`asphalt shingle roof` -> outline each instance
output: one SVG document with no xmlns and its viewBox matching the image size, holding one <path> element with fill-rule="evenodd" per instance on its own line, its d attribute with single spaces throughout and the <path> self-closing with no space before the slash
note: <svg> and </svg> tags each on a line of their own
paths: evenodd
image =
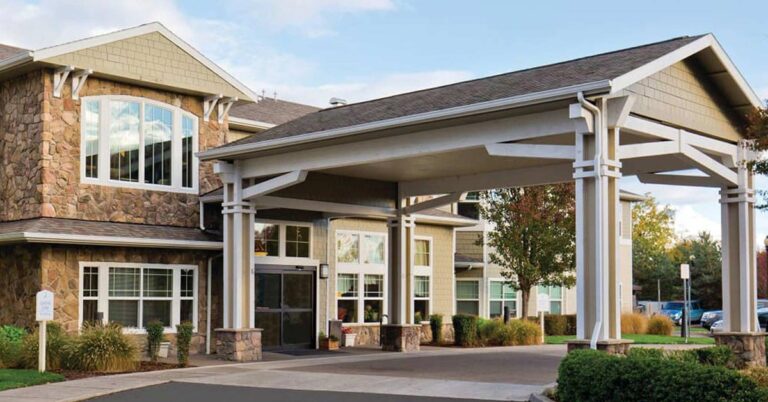
<svg viewBox="0 0 768 402">
<path fill-rule="evenodd" d="M 269 98 L 265 98 L 257 102 L 239 102 L 232 106 L 229 112 L 230 116 L 279 125 L 322 109 L 316 107 L 287 101 Z"/>
<path fill-rule="evenodd" d="M 543 66 L 427 89 L 323 110 L 308 114 L 250 137 L 224 145 L 218 148 L 290 137 L 303 134 L 346 127 L 484 102 L 616 78 L 700 38 L 702 36 L 686 36 L 650 44 Z"/>
<path fill-rule="evenodd" d="M 1 61 L 14 56 L 20 53 L 27 52 L 28 50 L 8 45 L 0 44 L 0 61 Z"/>
</svg>

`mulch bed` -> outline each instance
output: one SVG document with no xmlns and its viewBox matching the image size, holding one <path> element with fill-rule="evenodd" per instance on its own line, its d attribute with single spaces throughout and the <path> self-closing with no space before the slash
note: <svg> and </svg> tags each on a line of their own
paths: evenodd
<svg viewBox="0 0 768 402">
<path fill-rule="evenodd" d="M 62 375 L 68 380 L 74 380 L 86 378 L 110 375 L 143 372 L 147 372 L 180 368 L 182 367 L 177 364 L 157 362 L 141 361 L 136 370 L 125 372 L 112 372 L 108 373 L 96 372 L 87 372 L 72 370 L 53 370 L 51 371 Z M 195 367 L 189 365 L 186 367 Z"/>
</svg>

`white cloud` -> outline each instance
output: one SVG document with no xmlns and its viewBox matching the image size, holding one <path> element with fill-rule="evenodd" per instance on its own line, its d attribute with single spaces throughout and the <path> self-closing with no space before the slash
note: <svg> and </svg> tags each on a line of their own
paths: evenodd
<svg viewBox="0 0 768 402">
<path fill-rule="evenodd" d="M 719 217 L 719 213 L 713 217 L 712 215 L 702 212 L 703 208 L 689 205 L 685 205 L 680 207 L 672 207 L 675 211 L 675 231 L 677 235 L 683 238 L 693 237 L 697 236 L 700 232 L 709 232 L 715 240 L 721 239 L 721 233 Z M 716 207 L 718 213 L 720 209 Z"/>
</svg>

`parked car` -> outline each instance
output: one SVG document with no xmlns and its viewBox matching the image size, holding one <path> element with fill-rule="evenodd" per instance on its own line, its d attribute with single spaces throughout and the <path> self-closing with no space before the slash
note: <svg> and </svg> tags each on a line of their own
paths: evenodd
<svg viewBox="0 0 768 402">
<path fill-rule="evenodd" d="M 768 299 L 758 299 L 757 302 L 757 309 L 761 309 L 768 308 Z"/>
<path fill-rule="evenodd" d="M 668 316 L 672 321 L 679 325 L 682 318 L 682 312 L 684 305 L 684 301 L 672 301 L 670 302 L 666 302 L 662 307 L 661 314 Z M 700 306 L 699 301 L 690 301 L 690 318 L 692 323 L 700 322 L 704 311 Z"/>
<path fill-rule="evenodd" d="M 765 308 L 759 308 L 757 311 L 759 327 L 768 330 L 768 308 L 764 307 Z M 758 307 L 759 305 L 759 300 L 758 302 Z"/>
<path fill-rule="evenodd" d="M 724 329 L 724 322 L 722 319 L 713 323 L 710 328 L 710 333 L 713 334 L 718 332 L 722 332 Z"/>
<path fill-rule="evenodd" d="M 710 311 L 703 312 L 701 319 L 701 323 L 702 327 L 709 330 L 714 322 L 722 320 L 722 310 L 714 310 Z"/>
</svg>

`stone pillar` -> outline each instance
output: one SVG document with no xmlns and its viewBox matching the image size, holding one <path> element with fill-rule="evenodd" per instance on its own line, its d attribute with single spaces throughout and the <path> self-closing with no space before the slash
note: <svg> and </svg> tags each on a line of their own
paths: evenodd
<svg viewBox="0 0 768 402">
<path fill-rule="evenodd" d="M 243 362 L 262 360 L 261 329 L 216 329 L 216 354 L 227 360 Z"/>
<path fill-rule="evenodd" d="M 381 328 L 382 349 L 386 351 L 398 351 L 403 352 L 419 350 L 420 330 L 420 325 L 408 325 L 408 313 L 411 309 L 409 305 L 408 286 L 409 268 L 412 262 L 414 222 L 410 216 L 400 214 L 396 218 L 388 220 L 389 236 L 389 270 L 388 274 L 389 284 L 389 300 L 387 324 Z"/>
<path fill-rule="evenodd" d="M 619 197 L 618 180 L 621 176 L 617 152 L 620 133 L 618 128 L 607 126 L 605 101 L 599 100 L 594 108 L 584 108 L 579 104 L 571 105 L 571 115 L 576 121 L 576 155 L 574 165 L 574 173 L 576 200 L 577 340 L 573 348 L 581 347 L 585 344 L 594 348 L 624 350 L 625 346 L 614 346 L 621 343 L 619 291 Z M 597 344 L 590 344 L 589 340 L 597 340 Z"/>
<path fill-rule="evenodd" d="M 411 352 L 420 350 L 421 332 L 421 325 L 397 324 L 391 325 L 384 325 L 381 330 L 382 344 L 382 350 L 386 351 L 401 352 Z"/>
<path fill-rule="evenodd" d="M 720 190 L 722 243 L 722 281 L 724 333 L 716 335 L 717 344 L 729 345 L 747 366 L 764 366 L 766 360 L 764 343 L 765 333 L 761 333 L 757 317 L 757 279 L 755 233 L 755 215 L 754 210 L 755 194 L 753 184 L 754 177 L 747 165 L 752 157 L 748 141 L 741 141 L 738 146 L 736 167 L 738 185 L 725 187 Z"/>
</svg>

